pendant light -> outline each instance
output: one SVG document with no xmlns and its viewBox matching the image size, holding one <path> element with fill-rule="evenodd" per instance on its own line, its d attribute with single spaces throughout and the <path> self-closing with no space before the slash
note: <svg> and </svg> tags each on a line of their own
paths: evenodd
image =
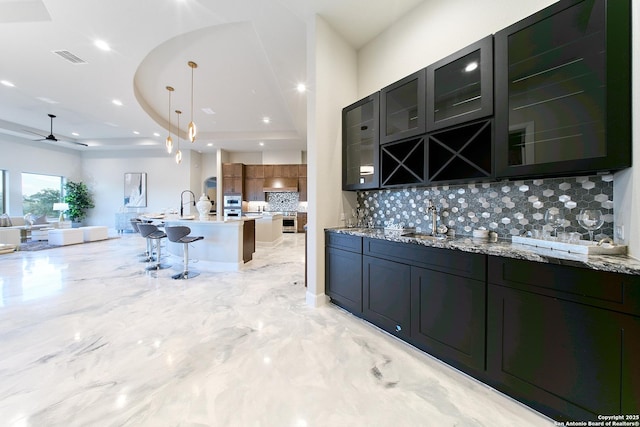
<svg viewBox="0 0 640 427">
<path fill-rule="evenodd" d="M 195 141 L 197 131 L 196 126 L 193 120 L 193 91 L 194 87 L 193 80 L 193 69 L 197 68 L 197 64 L 192 61 L 188 61 L 188 65 L 191 69 L 191 120 L 188 126 L 188 136 L 191 143 Z"/>
<path fill-rule="evenodd" d="M 176 132 L 178 139 L 177 149 L 175 157 L 176 164 L 180 164 L 182 160 L 182 153 L 180 149 L 180 114 L 183 113 L 179 110 L 176 110 L 177 118 L 178 116 L 177 123 L 177 132 Z"/>
<path fill-rule="evenodd" d="M 170 86 L 166 86 L 166 88 L 169 93 L 169 129 L 168 127 L 169 134 L 166 139 L 165 141 L 166 149 L 168 154 L 172 154 L 171 153 L 173 149 L 173 141 L 171 135 L 171 118 L 170 120 L 171 112 L 171 94 L 174 90 L 174 88 Z"/>
</svg>

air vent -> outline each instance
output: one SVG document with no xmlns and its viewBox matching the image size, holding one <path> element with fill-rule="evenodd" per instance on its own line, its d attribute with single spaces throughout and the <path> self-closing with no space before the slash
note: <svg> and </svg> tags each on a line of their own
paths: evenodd
<svg viewBox="0 0 640 427">
<path fill-rule="evenodd" d="M 56 51 L 52 51 L 53 53 L 58 55 L 65 60 L 74 64 L 86 64 L 87 62 L 68 51 L 66 50 L 60 50 Z"/>
</svg>

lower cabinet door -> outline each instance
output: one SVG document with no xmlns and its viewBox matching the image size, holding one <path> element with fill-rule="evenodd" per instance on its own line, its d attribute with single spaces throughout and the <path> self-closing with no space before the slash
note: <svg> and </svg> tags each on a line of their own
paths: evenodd
<svg viewBox="0 0 640 427">
<path fill-rule="evenodd" d="M 485 370 L 485 340 L 486 286 L 485 282 L 421 268 L 411 267 L 411 291 L 412 297 L 411 318 L 411 339 L 417 346 L 459 368 L 467 367 L 480 371 Z"/>
<path fill-rule="evenodd" d="M 326 292 L 333 302 L 355 314 L 362 314 L 362 254 L 331 247 L 326 248 L 325 270 Z"/>
<path fill-rule="evenodd" d="M 408 265 L 363 255 L 363 317 L 372 323 L 389 332 L 404 339 L 408 339 L 410 335 L 410 310 L 411 302 L 410 273 L 411 267 Z"/>
<path fill-rule="evenodd" d="M 640 410 L 640 380 L 637 360 L 638 340 L 640 332 L 640 319 L 629 315 L 550 297 L 489 284 L 487 353 L 488 373 L 495 385 L 530 406 L 558 420 L 597 420 L 597 415 L 626 413 L 637 414 Z"/>
</svg>

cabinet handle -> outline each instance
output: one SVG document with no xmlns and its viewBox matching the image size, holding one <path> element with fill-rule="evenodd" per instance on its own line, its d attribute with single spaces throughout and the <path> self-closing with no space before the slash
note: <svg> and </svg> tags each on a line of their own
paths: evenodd
<svg viewBox="0 0 640 427">
<path fill-rule="evenodd" d="M 396 325 L 395 328 L 396 332 L 400 332 L 402 329 L 403 328 L 399 325 Z"/>
</svg>

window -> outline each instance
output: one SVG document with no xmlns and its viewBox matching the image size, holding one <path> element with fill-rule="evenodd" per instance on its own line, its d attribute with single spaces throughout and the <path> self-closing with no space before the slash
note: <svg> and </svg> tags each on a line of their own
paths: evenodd
<svg viewBox="0 0 640 427">
<path fill-rule="evenodd" d="M 30 213 L 37 216 L 45 215 L 49 218 L 53 219 L 58 217 L 59 213 L 53 211 L 53 204 L 62 201 L 63 177 L 57 176 L 22 173 L 23 214 Z"/>
</svg>

